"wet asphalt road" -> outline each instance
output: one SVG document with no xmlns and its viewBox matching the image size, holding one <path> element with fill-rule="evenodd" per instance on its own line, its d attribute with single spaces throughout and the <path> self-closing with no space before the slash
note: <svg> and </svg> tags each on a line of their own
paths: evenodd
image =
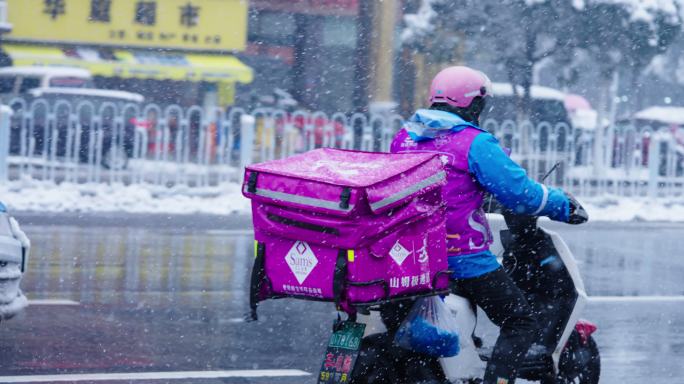
<svg viewBox="0 0 684 384">
<path fill-rule="evenodd" d="M 309 377 L 281 378 L 238 378 L 181 380 L 173 382 L 212 383 L 314 383 L 335 313 L 331 304 L 290 300 L 270 301 L 260 306 L 260 322 L 246 324 L 242 319 L 247 309 L 247 291 L 253 246 L 248 217 L 91 215 L 70 215 L 52 216 L 25 214 L 18 216 L 34 246 L 23 288 L 31 300 L 68 299 L 79 305 L 56 305 L 34 304 L 16 319 L 0 324 L 0 377 L 15 375 L 52 375 L 79 373 L 295 369 L 314 374 Z M 600 330 L 595 334 L 603 359 L 602 383 L 684 382 L 684 285 L 681 280 L 684 275 L 684 225 L 632 223 L 624 224 L 597 223 L 581 227 L 550 225 L 561 232 L 579 260 L 588 295 L 602 298 L 589 304 L 584 317 L 598 323 Z M 481 331 L 487 340 L 495 338 L 495 330 L 486 326 Z M 168 381 L 134 380 L 139 383 Z"/>
</svg>

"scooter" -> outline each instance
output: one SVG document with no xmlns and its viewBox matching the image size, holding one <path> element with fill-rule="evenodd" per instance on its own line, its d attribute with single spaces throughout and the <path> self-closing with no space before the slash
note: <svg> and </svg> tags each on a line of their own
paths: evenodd
<svg viewBox="0 0 684 384">
<path fill-rule="evenodd" d="M 541 330 L 518 373 L 518 378 L 549 384 L 563 384 L 570 383 L 591 384 L 598 383 L 600 372 L 600 357 L 598 347 L 592 336 L 598 327 L 585 320 L 580 320 L 580 315 L 586 303 L 587 298 L 575 259 L 567 246 L 557 233 L 539 226 L 537 218 L 511 215 L 487 214 L 495 240 L 491 250 L 502 257 L 503 267 L 523 292 L 537 317 Z M 396 332 L 409 312 L 415 299 L 389 303 L 374 307 L 359 308 L 358 322 L 365 324 L 366 333 L 361 341 L 360 350 L 351 377 L 351 384 L 413 383 L 477 383 L 483 375 L 488 355 L 481 338 L 475 335 L 477 312 L 475 306 L 463 297 L 452 294 L 445 298 L 445 302 L 457 320 L 460 338 L 460 353 L 455 357 L 439 358 L 419 354 L 396 346 L 393 341 Z"/>
</svg>

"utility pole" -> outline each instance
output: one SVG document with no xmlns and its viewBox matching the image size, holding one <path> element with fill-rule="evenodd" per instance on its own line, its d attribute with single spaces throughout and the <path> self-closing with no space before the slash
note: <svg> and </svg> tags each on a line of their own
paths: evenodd
<svg viewBox="0 0 684 384">
<path fill-rule="evenodd" d="M 355 55 L 355 76 L 354 74 L 355 84 L 352 95 L 354 111 L 359 112 L 366 112 L 369 100 L 370 80 L 373 74 L 371 70 L 371 51 L 373 35 L 373 15 L 377 6 L 374 1 L 360 1 L 357 22 L 357 43 Z"/>
<path fill-rule="evenodd" d="M 373 30 L 371 42 L 372 46 L 371 54 L 372 58 L 371 73 L 370 101 L 379 106 L 386 103 L 394 102 L 393 93 L 394 60 L 395 48 L 395 36 L 398 12 L 398 0 L 378 0 L 375 4 L 375 8 L 373 14 Z"/>
</svg>

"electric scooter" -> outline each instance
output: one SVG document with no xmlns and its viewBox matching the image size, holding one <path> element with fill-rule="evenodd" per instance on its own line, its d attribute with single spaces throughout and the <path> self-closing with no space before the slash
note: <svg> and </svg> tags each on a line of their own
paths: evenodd
<svg viewBox="0 0 684 384">
<path fill-rule="evenodd" d="M 518 373 L 518 378 L 549 384 L 564 384 L 569 383 L 592 384 L 598 383 L 600 372 L 600 357 L 598 347 L 592 336 L 597 326 L 579 318 L 587 300 L 582 280 L 572 253 L 559 235 L 538 225 L 537 218 L 511 215 L 487 214 L 495 240 L 491 250 L 501 256 L 504 269 L 523 292 L 537 317 L 541 329 Z M 361 342 L 360 350 L 350 381 L 355 384 L 410 383 L 478 383 L 483 375 L 488 355 L 481 338 L 476 336 L 477 310 L 465 297 L 451 294 L 444 300 L 459 324 L 460 352 L 456 357 L 444 358 L 422 355 L 396 346 L 393 341 L 396 332 L 416 300 L 407 300 L 360 309 L 357 321 L 366 324 L 366 333 Z"/>
</svg>

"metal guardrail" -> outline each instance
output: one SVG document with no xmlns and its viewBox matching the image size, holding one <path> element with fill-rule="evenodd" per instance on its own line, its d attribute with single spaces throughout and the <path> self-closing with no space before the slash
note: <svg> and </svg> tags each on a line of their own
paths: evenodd
<svg viewBox="0 0 684 384">
<path fill-rule="evenodd" d="M 0 183 L 4 182 L 8 180 L 8 157 L 9 153 L 10 131 L 10 118 L 12 113 L 11 109 L 6 106 L 0 105 Z"/>
<path fill-rule="evenodd" d="M 647 196 L 651 198 L 683 196 L 684 187 L 684 142 L 679 142 L 672 127 L 628 124 L 624 124 L 604 130 L 603 158 L 597 160 L 594 155 L 594 133 L 586 134 L 579 140 L 576 160 L 569 174 L 567 188 L 577 194 L 583 196 L 613 195 L 618 196 Z"/>
<path fill-rule="evenodd" d="M 14 112 L 3 132 L 9 132 L 9 178 L 29 177 L 53 182 L 146 184 L 160 186 L 183 185 L 193 187 L 215 186 L 223 182 L 239 180 L 242 169 L 246 164 L 280 158 L 319 147 L 356 148 L 366 150 L 386 150 L 394 133 L 399 129 L 402 119 L 398 116 L 376 116 L 335 114 L 330 116 L 320 112 L 295 111 L 291 113 L 269 109 L 257 109 L 249 113 L 240 109 L 207 111 L 197 106 L 186 108 L 174 105 L 163 108 L 154 104 L 144 105 L 83 101 L 76 104 L 63 100 L 34 100 L 14 99 L 8 103 Z"/>
<path fill-rule="evenodd" d="M 13 112 L 4 111 L 0 120 L 0 180 L 30 177 L 55 183 L 67 182 L 79 184 L 96 183 L 140 184 L 160 188 L 183 186 L 195 192 L 227 182 L 239 182 L 244 166 L 251 163 L 282 158 L 319 147 L 332 147 L 370 151 L 386 151 L 404 121 L 399 115 L 352 114 L 260 109 L 249 112 L 236 108 L 226 111 L 217 109 L 208 111 L 196 106 L 191 107 L 126 104 L 86 101 L 79 102 L 13 99 L 8 104 Z M 561 167 L 546 182 L 584 196 L 610 194 L 622 196 L 672 196 L 681 194 L 684 178 L 680 146 L 666 128 L 623 126 L 605 134 L 613 140 L 604 153 L 610 153 L 602 162 L 606 167 L 593 167 L 593 133 L 577 131 L 565 124 L 485 120 L 481 126 L 495 135 L 504 146 L 512 149 L 512 158 L 525 166 L 531 176 L 538 178 L 559 162 Z"/>
</svg>

